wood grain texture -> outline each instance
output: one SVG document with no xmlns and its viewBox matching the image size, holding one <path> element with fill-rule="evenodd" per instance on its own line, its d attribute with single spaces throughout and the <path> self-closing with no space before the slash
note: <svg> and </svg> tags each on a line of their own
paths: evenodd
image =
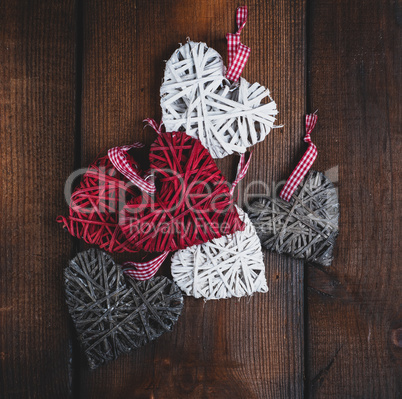
<svg viewBox="0 0 402 399">
<path fill-rule="evenodd" d="M 74 151 L 75 106 L 74 98 L 75 80 L 74 50 L 75 38 L 74 1 L 55 2 L 25 1 L 0 2 L 0 193 L 0 398 L 68 398 L 71 393 L 71 345 L 66 308 L 63 296 L 62 271 L 72 251 L 71 238 L 62 232 L 55 221 L 56 216 L 67 207 L 63 197 L 64 180 L 73 169 Z"/>
<path fill-rule="evenodd" d="M 338 183 L 341 211 L 340 230 L 334 263 L 330 268 L 314 267 L 284 256 L 264 252 L 269 293 L 241 299 L 206 302 L 186 297 L 184 311 L 172 333 L 95 371 L 90 371 L 81 352 L 74 350 L 77 344 L 63 295 L 63 269 L 78 247 L 54 220 L 58 214 L 66 213 L 67 207 L 63 197 L 64 181 L 74 168 L 86 165 L 110 147 L 143 140 L 149 146 L 156 136 L 151 129 L 143 129 L 142 118 L 160 119 L 159 90 L 165 61 L 185 38 L 205 42 L 226 57 L 226 33 L 235 31 L 235 9 L 244 2 L 217 0 L 183 1 L 97 0 L 35 1 L 11 0 L 0 3 L 0 398 L 346 398 L 399 398 L 402 393 L 402 324 L 400 259 L 401 213 L 401 162 L 402 6 L 399 0 L 368 0 L 363 2 L 324 0 L 304 1 L 246 1 L 250 15 L 241 40 L 253 50 L 242 76 L 269 87 L 280 111 L 278 122 L 285 126 L 271 133 L 264 142 L 255 146 L 250 171 L 239 187 L 240 205 L 250 193 L 263 192 L 287 177 L 305 150 L 303 113 L 319 108 L 319 120 L 312 136 L 320 152 L 314 167 Z M 216 162 L 230 181 L 234 179 L 237 160 L 235 155 Z M 138 259 L 141 255 L 117 255 L 115 260 Z M 168 261 L 160 274 L 169 275 Z"/>
<path fill-rule="evenodd" d="M 311 110 L 319 108 L 319 120 L 312 139 L 317 144 L 319 155 L 315 166 L 316 170 L 339 169 L 339 194 L 341 207 L 340 232 L 335 260 L 331 268 L 323 270 L 310 266 L 308 270 L 308 389 L 309 397 L 326 398 L 401 398 L 401 351 L 392 341 L 393 332 L 402 326 L 401 301 L 400 242 L 401 200 L 401 150 L 400 131 L 402 123 L 401 103 L 402 65 L 401 5 L 399 1 L 313 1 L 310 6 L 309 27 L 309 106 Z"/>
<path fill-rule="evenodd" d="M 79 392 L 84 398 L 145 398 L 150 397 L 199 398 L 212 397 L 227 398 L 302 397 L 303 386 L 303 263 L 266 253 L 267 276 L 270 293 L 249 298 L 205 303 L 201 300 L 186 298 L 184 311 L 173 333 L 164 335 L 157 341 L 93 372 L 89 372 L 83 361 L 80 375 Z M 226 57 L 226 33 L 235 31 L 235 10 L 239 3 L 234 1 L 148 1 L 92 1 L 84 2 L 82 121 L 82 143 L 83 165 L 87 165 L 98 153 L 112 146 L 142 141 L 149 145 L 156 136 L 150 129 L 144 130 L 142 120 L 146 117 L 160 119 L 159 90 L 163 74 L 164 62 L 185 38 L 205 42 Z M 295 163 L 302 132 L 302 116 L 305 111 L 304 1 L 286 2 L 249 1 L 249 21 L 242 33 L 242 40 L 252 48 L 252 54 L 243 74 L 248 81 L 258 81 L 271 89 L 280 111 L 279 123 L 286 122 L 286 128 L 274 131 L 264 142 L 255 147 L 253 163 L 247 179 L 242 185 L 241 198 L 248 181 L 260 179 L 265 182 L 282 179 L 290 172 L 289 153 Z M 219 161 L 218 165 L 230 180 L 234 178 L 237 160 L 235 156 Z M 161 272 L 168 275 L 168 263 Z"/>
</svg>

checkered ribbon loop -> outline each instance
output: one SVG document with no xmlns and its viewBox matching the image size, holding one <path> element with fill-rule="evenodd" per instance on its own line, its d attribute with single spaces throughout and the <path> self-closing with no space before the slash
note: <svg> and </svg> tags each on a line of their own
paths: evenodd
<svg viewBox="0 0 402 399">
<path fill-rule="evenodd" d="M 226 76 L 229 80 L 236 82 L 238 81 L 247 61 L 250 54 L 250 48 L 241 43 L 240 38 L 240 34 L 247 21 L 247 17 L 248 13 L 247 6 L 242 6 L 237 9 L 236 16 L 236 21 L 238 30 L 235 34 L 229 33 L 226 36 L 228 44 L 228 70 Z"/>
<path fill-rule="evenodd" d="M 141 177 L 137 168 L 135 167 L 138 165 L 132 165 L 127 159 L 127 154 L 130 149 L 135 148 L 141 148 L 145 146 L 141 143 L 137 143 L 139 142 L 133 144 L 119 147 L 115 147 L 108 150 L 108 157 L 111 162 L 116 169 L 117 170 L 130 181 L 141 190 L 150 193 L 154 193 L 156 190 L 155 184 L 153 182 L 152 176 L 149 175 L 144 178 Z M 150 181 L 148 182 L 148 178 Z"/>
<path fill-rule="evenodd" d="M 238 183 L 244 178 L 247 173 L 250 164 L 251 158 L 251 154 L 253 153 L 249 153 L 249 156 L 247 162 L 246 159 L 246 154 L 241 154 L 240 160 L 238 165 L 236 178 L 232 184 L 230 191 L 231 196 L 233 196 L 234 191 Z"/>
<path fill-rule="evenodd" d="M 306 115 L 306 135 L 304 141 L 310 145 L 307 150 L 288 179 L 285 185 L 280 193 L 280 198 L 286 201 L 290 200 L 295 190 L 311 167 L 317 156 L 317 149 L 315 145 L 311 141 L 310 135 L 316 124 L 317 119 L 317 115 L 315 113 L 313 114 Z"/>
<path fill-rule="evenodd" d="M 144 144 L 136 142 L 136 143 L 127 146 L 115 147 L 108 150 L 108 156 L 114 167 L 124 176 L 141 190 L 150 193 L 154 193 L 156 190 L 152 175 L 147 172 L 145 178 L 141 177 L 136 169 L 127 159 L 127 152 L 133 148 L 143 148 Z M 162 120 L 158 126 L 157 122 L 153 119 L 148 118 L 142 121 L 146 123 L 145 127 L 149 126 L 153 128 L 158 135 L 162 134 L 162 128 L 163 124 Z"/>
<path fill-rule="evenodd" d="M 157 122 L 153 119 L 149 118 L 145 119 L 142 121 L 147 123 L 146 124 L 144 127 L 144 128 L 148 126 L 149 126 L 154 129 L 156 133 L 160 135 L 161 134 L 163 133 L 162 129 L 163 123 L 163 121 L 162 120 L 158 126 Z"/>
<path fill-rule="evenodd" d="M 134 279 L 139 280 L 147 280 L 153 277 L 156 273 L 162 264 L 166 259 L 170 252 L 166 251 L 154 259 L 150 261 L 141 263 L 142 262 L 125 262 L 123 265 L 123 272 L 127 275 Z"/>
</svg>

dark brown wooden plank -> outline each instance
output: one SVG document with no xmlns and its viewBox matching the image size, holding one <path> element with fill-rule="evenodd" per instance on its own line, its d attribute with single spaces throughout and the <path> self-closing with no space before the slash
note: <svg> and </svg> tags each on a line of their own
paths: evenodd
<svg viewBox="0 0 402 399">
<path fill-rule="evenodd" d="M 396 398 L 401 396 L 401 350 L 392 341 L 392 330 L 402 327 L 401 300 L 400 246 L 401 150 L 400 132 L 401 126 L 401 89 L 402 79 L 401 2 L 379 1 L 313 1 L 310 8 L 309 29 L 309 110 L 319 109 L 319 122 L 313 135 L 319 151 L 316 170 L 339 169 L 339 193 L 341 209 L 340 233 L 335 260 L 331 268 L 323 270 L 309 266 L 308 279 L 308 389 L 310 397 L 329 398 Z"/>
<path fill-rule="evenodd" d="M 75 107 L 74 94 L 75 77 L 74 52 L 75 40 L 74 1 L 8 1 L 0 3 L 0 163 L 0 213 L 0 398 L 65 398 L 71 395 L 71 346 L 68 317 L 63 295 L 62 271 L 71 253 L 71 238 L 64 234 L 54 219 L 67 208 L 63 196 L 64 181 L 73 168 L 74 152 Z"/>
<path fill-rule="evenodd" d="M 183 314 L 173 333 L 164 336 L 154 343 L 90 373 L 83 362 L 80 380 L 80 393 L 84 398 L 159 397 L 211 397 L 250 398 L 265 397 L 286 398 L 303 396 L 303 264 L 287 258 L 266 254 L 267 275 L 270 292 L 265 295 L 256 295 L 249 299 L 208 302 L 187 298 Z M 83 165 L 88 164 L 101 151 L 105 152 L 108 147 L 140 140 L 150 144 L 156 136 L 149 130 L 143 130 L 142 120 L 146 117 L 160 118 L 159 91 L 165 61 L 187 36 L 194 40 L 206 42 L 226 57 L 226 33 L 235 29 L 235 10 L 239 3 L 232 1 L 113 1 L 87 1 L 84 5 L 84 21 L 82 122 L 83 130 Z M 245 183 L 260 179 L 266 182 L 282 180 L 290 171 L 289 159 L 296 163 L 302 130 L 302 116 L 305 112 L 304 1 L 250 1 L 248 22 L 242 37 L 253 51 L 243 76 L 250 81 L 256 80 L 270 88 L 281 112 L 279 122 L 287 126 L 275 132 L 255 148 L 253 163 Z M 235 175 L 236 156 L 217 163 L 231 180 Z M 162 272 L 168 273 L 168 265 Z"/>
</svg>

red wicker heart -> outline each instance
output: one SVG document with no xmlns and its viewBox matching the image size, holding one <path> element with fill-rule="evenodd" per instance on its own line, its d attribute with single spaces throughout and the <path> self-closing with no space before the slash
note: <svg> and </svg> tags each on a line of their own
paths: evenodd
<svg viewBox="0 0 402 399">
<path fill-rule="evenodd" d="M 151 168 L 155 173 L 156 182 L 160 185 L 154 197 L 144 192 L 142 197 L 134 197 L 123 210 L 123 216 L 121 220 L 121 228 L 127 239 L 138 248 L 151 252 L 172 251 L 208 241 L 244 229 L 245 225 L 240 219 L 234 206 L 226 179 L 222 175 L 209 153 L 202 145 L 200 141 L 192 138 L 183 132 L 162 133 L 151 147 L 150 156 Z"/>
<path fill-rule="evenodd" d="M 72 195 L 68 217 L 59 216 L 58 221 L 74 236 L 84 239 L 87 243 L 96 245 L 109 252 L 135 252 L 142 250 L 160 252 L 181 249 L 245 229 L 244 225 L 239 218 L 232 201 L 227 182 L 218 169 L 210 155 L 200 142 L 183 133 L 162 133 L 151 147 L 150 157 L 151 169 L 155 174 L 157 193 L 153 195 L 137 189 L 127 178 L 117 171 L 107 156 L 100 158 L 90 165 L 81 182 Z M 132 168 L 141 176 L 140 167 L 127 152 L 126 159 Z M 123 211 L 119 213 L 120 204 L 125 205 Z"/>
</svg>

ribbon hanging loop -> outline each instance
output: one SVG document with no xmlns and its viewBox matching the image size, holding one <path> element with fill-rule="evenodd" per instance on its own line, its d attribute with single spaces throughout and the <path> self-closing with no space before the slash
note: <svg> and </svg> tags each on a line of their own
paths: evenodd
<svg viewBox="0 0 402 399">
<path fill-rule="evenodd" d="M 317 150 L 316 146 L 312 143 L 310 135 L 316 124 L 317 120 L 317 116 L 314 112 L 314 114 L 306 115 L 305 125 L 306 123 L 306 135 L 304 141 L 309 144 L 307 151 L 305 153 L 291 174 L 283 188 L 280 193 L 280 198 L 288 202 L 291 198 L 296 189 L 307 173 L 310 169 L 317 156 Z"/>
<path fill-rule="evenodd" d="M 233 183 L 232 184 L 230 191 L 230 195 L 233 196 L 234 191 L 238 183 L 244 178 L 247 173 L 250 164 L 252 153 L 249 153 L 249 156 L 247 162 L 246 159 L 246 154 L 241 154 L 240 156 L 240 160 L 238 164 L 237 170 L 236 177 Z"/>
<path fill-rule="evenodd" d="M 234 82 L 238 81 L 247 61 L 251 51 L 250 48 L 241 43 L 240 34 L 246 23 L 248 14 L 247 6 L 242 6 L 237 9 L 236 14 L 236 21 L 238 29 L 235 34 L 229 33 L 226 36 L 228 44 L 228 70 L 226 75 L 227 79 L 228 79 Z"/>
<path fill-rule="evenodd" d="M 138 280 L 147 280 L 153 277 L 159 269 L 162 264 L 169 254 L 169 250 L 162 253 L 162 254 L 148 262 L 125 262 L 123 265 L 123 272 L 132 278 Z"/>
</svg>

